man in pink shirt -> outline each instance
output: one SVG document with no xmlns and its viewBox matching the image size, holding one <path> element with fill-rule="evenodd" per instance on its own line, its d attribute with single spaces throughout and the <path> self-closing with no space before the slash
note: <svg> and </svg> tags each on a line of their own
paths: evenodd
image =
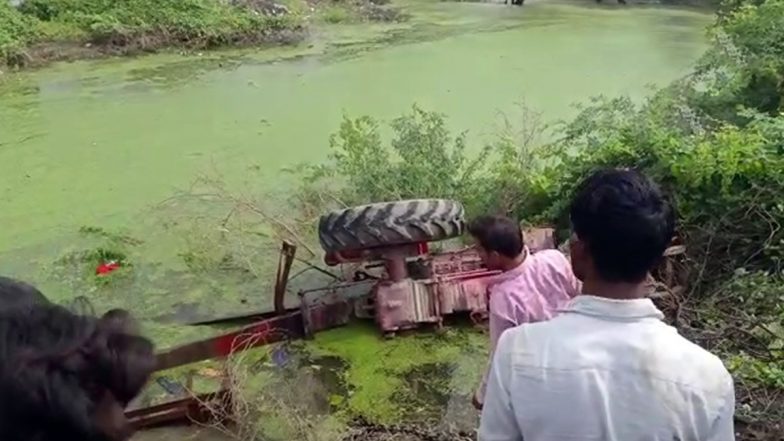
<svg viewBox="0 0 784 441">
<path fill-rule="evenodd" d="M 492 279 L 488 285 L 489 301 L 489 322 L 491 345 L 491 359 L 497 343 L 503 331 L 524 323 L 548 320 L 573 297 L 580 293 L 580 284 L 573 273 L 568 259 L 559 250 L 543 250 L 532 254 L 524 244 L 524 236 L 518 223 L 509 218 L 498 216 L 484 216 L 476 219 L 469 225 L 468 230 L 475 242 L 475 246 L 488 269 L 504 271 Z M 482 384 L 473 399 L 475 407 L 481 409 L 484 398 L 487 374 L 485 373 Z"/>
</svg>

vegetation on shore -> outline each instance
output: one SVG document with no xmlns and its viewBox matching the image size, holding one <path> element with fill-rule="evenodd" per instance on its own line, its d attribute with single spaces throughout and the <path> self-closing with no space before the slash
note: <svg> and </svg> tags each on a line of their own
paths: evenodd
<svg viewBox="0 0 784 441">
<path fill-rule="evenodd" d="M 0 65 L 19 67 L 39 64 L 54 60 L 91 57 L 109 54 L 128 54 L 174 47 L 195 50 L 227 46 L 240 46 L 256 44 L 297 42 L 303 38 L 310 18 L 332 23 L 359 20 L 395 20 L 402 17 L 396 9 L 388 8 L 366 0 L 329 0 L 321 2 L 312 0 L 25 0 L 16 8 L 5 1 L 0 1 Z"/>
<path fill-rule="evenodd" d="M 110 53 L 127 53 L 152 50 L 173 46 L 197 49 L 227 45 L 269 42 L 284 38 L 291 38 L 302 25 L 301 17 L 296 14 L 272 14 L 263 9 L 264 3 L 242 2 L 225 2 L 213 0 L 27 0 L 17 9 L 4 2 L 0 7 L 0 23 L 11 23 L 12 27 L 0 25 L 0 56 L 11 66 L 21 66 L 69 56 L 69 51 L 77 56 L 88 49 Z"/>
</svg>

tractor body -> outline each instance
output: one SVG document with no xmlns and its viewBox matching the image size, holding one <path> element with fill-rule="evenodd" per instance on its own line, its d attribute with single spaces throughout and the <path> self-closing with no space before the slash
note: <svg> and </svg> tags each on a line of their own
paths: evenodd
<svg viewBox="0 0 784 441">
<path fill-rule="evenodd" d="M 477 252 L 471 247 L 431 252 L 431 245 L 461 235 L 464 230 L 463 207 L 457 202 L 439 200 L 417 200 L 376 204 L 335 211 L 322 217 L 319 227 L 319 238 L 325 251 L 326 269 L 310 264 L 309 268 L 330 276 L 333 281 L 325 286 L 299 291 L 299 307 L 286 309 L 285 297 L 291 270 L 297 247 L 287 241 L 283 243 L 280 254 L 272 309 L 197 323 L 202 325 L 246 322 L 246 325 L 213 337 L 161 351 L 157 354 L 158 372 L 209 359 L 222 359 L 238 352 L 273 343 L 309 337 L 318 332 L 344 325 L 354 318 L 374 320 L 383 334 L 390 336 L 397 332 L 424 326 L 440 327 L 447 316 L 461 313 L 476 318 L 486 317 L 488 305 L 487 288 L 497 273 L 485 268 Z M 132 408 L 126 413 L 137 429 L 187 421 L 202 421 L 210 418 L 209 406 L 231 408 L 231 391 L 226 387 L 216 392 L 198 397 L 174 394 L 174 401 L 150 407 Z M 525 232 L 526 245 L 531 252 L 556 247 L 552 229 L 533 229 Z"/>
<path fill-rule="evenodd" d="M 408 246 L 381 247 L 359 254 L 364 261 L 342 259 L 341 265 L 353 267 L 354 279 L 369 277 L 373 282 L 365 294 L 353 300 L 355 315 L 360 318 L 373 318 L 382 332 L 388 334 L 429 324 L 440 326 L 445 315 L 461 312 L 481 312 L 487 309 L 486 286 L 491 277 L 497 273 L 484 268 L 477 253 L 470 249 L 439 253 L 431 253 L 425 243 Z M 330 255 L 326 261 L 334 261 Z"/>
<path fill-rule="evenodd" d="M 488 305 L 487 286 L 498 272 L 485 268 L 477 252 L 471 247 L 448 251 L 432 252 L 429 242 L 405 245 L 383 246 L 339 252 L 328 252 L 324 261 L 331 266 L 342 266 L 342 273 L 349 274 L 348 279 L 361 283 L 373 281 L 366 293 L 353 300 L 353 309 L 358 318 L 374 318 L 381 332 L 388 334 L 429 324 L 441 327 L 445 316 L 464 312 L 474 317 L 486 315 Z M 528 249 L 532 252 L 555 247 L 554 230 L 549 228 L 527 229 L 524 235 Z M 341 297 L 337 289 L 331 294 Z M 338 289 L 346 289 L 345 281 Z"/>
</svg>

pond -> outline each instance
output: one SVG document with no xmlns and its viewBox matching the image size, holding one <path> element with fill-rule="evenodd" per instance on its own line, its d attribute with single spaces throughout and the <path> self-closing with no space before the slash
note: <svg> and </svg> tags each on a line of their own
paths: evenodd
<svg viewBox="0 0 784 441">
<path fill-rule="evenodd" d="M 167 236 L 149 209 L 192 183 L 201 173 L 215 171 L 252 192 L 286 184 L 280 169 L 305 161 L 322 162 L 329 152 L 328 136 L 337 129 L 343 115 L 371 115 L 385 122 L 417 105 L 446 114 L 453 130 L 468 130 L 471 149 L 490 139 L 501 114 L 513 115 L 521 101 L 541 112 L 548 121 L 574 115 L 572 104 L 599 94 L 644 97 L 650 84 L 663 85 L 688 71 L 705 47 L 704 29 L 711 19 L 707 12 L 681 8 L 602 6 L 586 1 L 532 0 L 522 8 L 489 3 L 461 3 L 406 0 L 402 5 L 413 17 L 403 24 L 333 25 L 317 29 L 300 47 L 190 54 L 168 53 L 137 58 L 63 63 L 41 70 L 0 76 L 0 225 L 0 264 L 1 272 L 36 282 L 57 300 L 73 297 L 72 286 L 53 276 L 53 266 L 78 245 L 80 227 L 124 232 L 147 243 L 136 250 L 161 271 L 182 266 L 180 242 Z M 189 295 L 186 309 L 197 311 L 209 297 L 217 309 L 243 309 L 238 302 L 222 300 L 215 290 L 202 290 Z M 170 303 L 133 307 L 145 320 L 177 316 Z M 144 294 L 166 296 L 182 284 L 146 281 Z M 132 305 L 127 290 L 98 305 Z"/>
</svg>

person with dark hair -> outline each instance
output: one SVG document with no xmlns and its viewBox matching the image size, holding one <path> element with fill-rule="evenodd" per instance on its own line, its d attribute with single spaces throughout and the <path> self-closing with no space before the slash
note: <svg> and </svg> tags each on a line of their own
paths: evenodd
<svg viewBox="0 0 784 441">
<path fill-rule="evenodd" d="M 597 172 L 579 185 L 570 208 L 573 231 L 570 247 L 572 267 L 577 277 L 583 282 L 582 294 L 572 300 L 561 314 L 546 322 L 527 324 L 505 332 L 499 340 L 488 382 L 488 389 L 478 437 L 480 441 L 600 440 L 611 441 L 647 440 L 712 441 L 733 440 L 734 391 L 732 378 L 718 358 L 679 335 L 677 330 L 662 322 L 663 315 L 646 296 L 646 277 L 658 263 L 673 237 L 676 217 L 673 207 L 649 178 L 635 171 L 610 169 Z"/>
<path fill-rule="evenodd" d="M 124 414 L 124 408 L 141 390 L 155 368 L 156 362 L 152 342 L 142 337 L 126 332 L 109 321 L 89 316 L 77 315 L 62 307 L 50 304 L 42 304 L 29 307 L 0 311 L 0 438 L 4 441 L 47 441 L 51 440 L 106 441 L 123 441 L 129 439 L 133 431 Z"/>
<path fill-rule="evenodd" d="M 127 310 L 121 309 L 113 309 L 106 312 L 101 318 L 102 323 L 109 329 L 122 333 L 133 335 L 139 335 L 139 324 Z"/>
<path fill-rule="evenodd" d="M 28 284 L 18 280 L 0 276 L 0 311 L 18 307 L 29 307 L 34 305 L 49 304 L 48 299 L 36 288 Z"/>
<path fill-rule="evenodd" d="M 525 246 L 525 239 L 519 223 L 506 217 L 496 216 L 484 216 L 476 219 L 468 225 L 469 234 L 473 237 L 477 251 L 488 269 L 503 271 L 500 275 L 493 277 L 488 284 L 488 293 L 489 323 L 492 354 L 499 338 L 504 330 L 529 322 L 535 322 L 549 319 L 573 297 L 579 293 L 580 287 L 570 267 L 568 259 L 558 250 L 544 250 L 534 253 Z M 474 396 L 473 401 L 474 406 L 481 409 L 485 393 L 487 374 L 485 374 L 481 386 Z"/>
</svg>

